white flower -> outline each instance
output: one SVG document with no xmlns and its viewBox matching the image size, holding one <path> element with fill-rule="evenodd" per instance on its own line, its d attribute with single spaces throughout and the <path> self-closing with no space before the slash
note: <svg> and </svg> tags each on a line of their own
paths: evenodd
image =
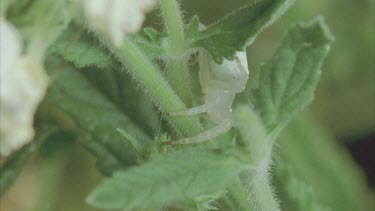
<svg viewBox="0 0 375 211">
<path fill-rule="evenodd" d="M 107 32 L 117 47 L 120 47 L 123 39 L 126 34 L 136 32 L 140 29 L 145 18 L 145 13 L 151 10 L 158 0 L 84 0 L 83 4 L 84 12 L 89 23 L 93 28 L 99 30 Z"/>
<path fill-rule="evenodd" d="M 1 123 L 0 156 L 6 156 L 31 141 L 34 135 L 33 124 L 33 117 L 36 109 L 39 103 L 42 99 L 46 90 L 48 82 L 47 77 L 41 65 L 37 63 L 30 57 L 22 55 L 22 41 L 16 29 L 1 16 L 1 39 L 0 46 L 1 50 L 0 93 L 0 117 Z"/>
</svg>

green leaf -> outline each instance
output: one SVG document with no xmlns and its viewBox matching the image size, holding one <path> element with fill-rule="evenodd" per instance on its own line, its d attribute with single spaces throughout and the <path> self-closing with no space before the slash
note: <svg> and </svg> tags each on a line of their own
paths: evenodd
<svg viewBox="0 0 375 211">
<path fill-rule="evenodd" d="M 93 86 L 93 84 L 84 77 L 80 72 L 69 65 L 51 57 L 47 62 L 47 69 L 53 70 L 59 67 L 62 69 L 55 81 L 49 88 L 46 100 L 47 104 L 54 109 L 52 113 L 58 113 L 58 111 L 67 118 L 74 123 L 75 130 L 79 132 L 81 143 L 91 151 L 95 155 L 98 157 L 98 165 L 102 172 L 109 174 L 116 170 L 124 168 L 137 163 L 137 155 L 130 143 L 124 141 L 119 134 L 115 132 L 116 128 L 120 127 L 132 133 L 141 144 L 147 147 L 152 141 L 148 135 L 128 118 L 126 114 L 114 103 Z"/>
<path fill-rule="evenodd" d="M 56 54 L 62 57 L 66 60 L 73 63 L 78 68 L 84 68 L 85 73 L 84 76 L 88 78 L 95 86 L 100 91 L 108 97 L 110 101 L 115 103 L 135 122 L 152 136 L 159 130 L 160 120 L 159 116 L 156 112 L 152 104 L 144 103 L 150 99 L 138 89 L 138 85 L 123 69 L 123 65 L 117 62 L 106 49 L 99 45 L 97 39 L 87 33 L 83 27 L 79 28 L 77 25 L 71 24 L 70 26 L 49 49 L 51 53 Z"/>
<path fill-rule="evenodd" d="M 197 37 L 189 38 L 188 39 L 192 40 L 190 46 L 193 47 L 203 47 L 209 51 L 217 63 L 222 63 L 223 57 L 230 60 L 233 60 L 236 51 L 243 51 L 246 46 L 251 44 L 259 33 L 278 19 L 289 7 L 295 0 L 261 0 L 254 3 L 248 4 L 238 10 L 233 12 L 212 25 L 207 27 L 204 31 L 199 31 Z M 194 35 L 197 33 L 192 33 L 190 29 L 188 34 Z M 197 24 L 191 24 L 196 27 L 197 32 L 198 28 Z"/>
<path fill-rule="evenodd" d="M 77 68 L 81 68 L 91 66 L 96 66 L 104 68 L 109 68 L 117 64 L 113 62 L 113 59 L 107 51 L 102 48 L 100 48 L 98 42 L 90 35 L 88 35 L 83 27 L 79 27 L 73 24 L 71 24 L 50 47 L 49 50 L 52 53 L 63 56 L 67 60 L 74 63 Z"/>
<path fill-rule="evenodd" d="M 32 142 L 28 145 L 24 147 L 9 158 L 9 159 L 5 164 L 1 165 L 0 172 L 0 198 L 6 193 L 9 188 L 21 173 L 24 167 L 27 163 L 32 154 L 38 150 L 40 145 L 44 142 L 47 138 L 58 130 L 56 126 L 48 125 L 50 126 L 45 126 L 39 127 L 36 131 L 36 136 Z"/>
<path fill-rule="evenodd" d="M 194 15 L 191 19 L 189 23 L 187 24 L 186 29 L 185 35 L 188 43 L 194 42 L 194 38 L 195 40 L 198 36 L 199 38 L 199 17 L 196 15 Z"/>
<path fill-rule="evenodd" d="M 265 125 L 268 131 L 274 131 L 278 133 L 292 117 L 306 107 L 313 99 L 315 89 L 321 74 L 321 67 L 324 59 L 329 51 L 333 38 L 324 22 L 322 18 L 318 17 L 307 23 L 299 24 L 291 29 L 274 55 L 271 60 L 261 67 L 259 88 L 250 92 L 250 99 L 255 108 L 260 114 Z"/>
<path fill-rule="evenodd" d="M 166 53 L 166 52 L 162 46 L 162 41 L 163 43 L 164 38 L 166 38 L 166 34 L 164 33 L 159 32 L 153 28 L 150 27 L 143 29 L 143 33 L 141 32 L 133 34 L 130 35 L 131 40 L 145 53 L 150 60 L 152 60 L 165 57 Z"/>
<path fill-rule="evenodd" d="M 116 173 L 111 177 L 107 179 L 92 192 L 87 199 L 89 204 L 102 209 L 117 209 L 130 210 L 136 208 L 158 208 L 169 203 L 190 199 L 205 195 L 216 193 L 223 190 L 227 184 L 241 169 L 239 163 L 227 157 L 220 153 L 211 151 L 190 151 L 188 152 L 177 152 L 161 155 L 157 155 L 148 162 L 141 166 L 129 168 L 127 171 L 121 171 Z"/>
</svg>

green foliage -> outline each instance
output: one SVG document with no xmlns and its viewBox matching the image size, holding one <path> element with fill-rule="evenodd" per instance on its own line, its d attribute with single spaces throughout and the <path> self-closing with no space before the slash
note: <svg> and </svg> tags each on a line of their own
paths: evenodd
<svg viewBox="0 0 375 211">
<path fill-rule="evenodd" d="M 165 39 L 166 35 L 167 34 L 159 32 L 153 28 L 149 27 L 148 28 L 144 28 L 143 33 L 139 33 L 133 34 L 129 37 L 137 44 L 138 47 L 142 49 L 142 51 L 146 53 L 147 55 L 151 60 L 160 58 L 164 58 L 166 53 L 164 48 L 162 47 L 163 45 L 163 40 Z"/>
<path fill-rule="evenodd" d="M 113 59 L 108 52 L 98 46 L 98 42 L 86 33 L 84 28 L 79 28 L 77 25 L 71 24 L 51 46 L 50 45 L 49 52 L 60 55 L 66 60 L 72 62 L 77 68 L 81 68 L 86 67 L 95 66 L 103 68 L 108 69 L 114 66 L 115 64 L 113 61 Z"/>
<path fill-rule="evenodd" d="M 255 209 L 250 202 L 248 193 L 242 182 L 239 178 L 235 178 L 234 180 L 229 183 L 227 189 L 227 193 L 223 197 L 218 200 L 218 206 L 219 210 L 233 210 L 250 211 L 254 211 Z"/>
<path fill-rule="evenodd" d="M 61 35 L 49 49 L 51 53 L 56 54 L 64 58 L 64 60 L 71 62 L 78 68 L 84 68 L 85 73 L 84 75 L 89 81 L 95 85 L 97 89 L 103 93 L 108 98 L 115 103 L 135 122 L 152 136 L 159 128 L 159 115 L 154 112 L 154 107 L 150 104 L 142 103 L 148 100 L 148 97 L 141 93 L 137 86 L 139 85 L 127 75 L 123 70 L 123 66 L 115 60 L 115 58 L 104 48 L 100 46 L 98 40 L 97 40 L 89 34 L 85 32 L 84 28 L 80 28 L 76 25 L 72 24 Z"/>
<path fill-rule="evenodd" d="M 135 124 L 117 107 L 115 103 L 110 101 L 101 93 L 84 77 L 75 69 L 70 64 L 60 64 L 61 61 L 51 58 L 50 62 L 47 66 L 51 69 L 63 66 L 58 78 L 50 87 L 48 91 L 47 102 L 50 108 L 60 111 L 65 116 L 73 122 L 75 129 L 79 133 L 82 144 L 99 157 L 98 164 L 101 170 L 108 174 L 117 169 L 123 168 L 129 165 L 136 163 L 137 157 L 130 144 L 131 143 L 124 142 L 119 134 L 115 133 L 115 129 L 119 126 L 133 133 L 141 143 L 147 146 L 152 141 L 147 134 Z"/>
<path fill-rule="evenodd" d="M 237 102 L 234 112 L 235 128 L 229 133 L 207 143 L 196 146 L 167 146 L 163 142 L 186 136 L 193 136 L 202 131 L 201 121 L 204 126 L 212 126 L 211 121 L 192 117 L 170 116 L 169 112 L 185 110 L 200 101 L 202 93 L 192 93 L 192 87 L 197 85 L 197 81 L 190 81 L 191 74 L 194 70 L 189 63 L 189 58 L 193 62 L 199 49 L 204 48 L 210 52 L 216 62 L 221 63 L 225 59 L 234 59 L 235 51 L 242 51 L 253 42 L 259 33 L 273 23 L 293 4 L 294 0 L 262 0 L 246 5 L 203 29 L 198 16 L 194 16 L 185 27 L 179 1 L 164 0 L 160 1 L 165 28 L 162 32 L 150 27 L 141 32 L 128 35 L 120 48 L 115 47 L 107 34 L 94 30 L 88 31 L 87 23 L 77 19 L 65 29 L 73 12 L 68 9 L 68 1 L 53 3 L 42 0 L 35 0 L 31 6 L 23 2 L 10 6 L 9 19 L 19 27 L 25 37 L 31 37 L 30 22 L 36 21 L 47 27 L 46 33 L 52 31 L 46 38 L 47 46 L 64 30 L 55 42 L 50 46 L 45 62 L 45 68 L 51 76 L 51 83 L 45 100 L 39 110 L 37 122 L 58 124 L 59 130 L 37 131 L 36 141 L 16 154 L 1 169 L 1 194 L 14 180 L 32 153 L 38 147 L 42 158 L 47 158 L 41 171 L 38 207 L 45 210 L 54 199 L 61 175 L 71 154 L 59 154 L 61 149 L 69 150 L 67 139 L 77 139 L 96 159 L 98 168 L 107 178 L 87 197 L 87 202 L 95 208 L 128 210 L 149 209 L 180 210 L 208 210 L 279 211 L 281 206 L 287 210 L 328 210 L 328 206 L 338 210 L 369 210 L 362 179 L 348 157 L 341 154 L 320 131 L 303 124 L 292 125 L 293 130 L 282 137 L 279 150 L 282 158 L 291 162 L 290 167 L 276 161 L 277 184 L 287 205 L 277 202 L 271 182 L 272 153 L 277 136 L 290 120 L 312 101 L 317 83 L 320 77 L 322 63 L 326 56 L 333 38 L 322 19 L 317 18 L 307 23 L 299 24 L 291 29 L 270 61 L 261 67 L 259 82 L 255 80 L 251 63 L 249 87 Z M 35 146 L 41 137 L 48 141 L 43 147 Z M 55 18 L 43 20 L 45 8 L 52 8 L 46 16 Z M 353 201 L 353 194 L 362 198 Z M 24 16 L 21 11 L 28 11 Z M 44 180 L 48 187 L 44 188 Z"/>
<path fill-rule="evenodd" d="M 246 106 L 242 106 L 237 108 L 235 112 L 236 121 L 238 124 L 237 128 L 240 134 L 239 143 L 248 153 L 249 159 L 249 163 L 255 166 L 260 164 L 266 159 L 270 159 L 268 158 L 271 148 L 272 150 L 272 144 L 268 138 L 266 130 L 262 122 L 257 113 L 253 111 L 250 107 Z"/>
<path fill-rule="evenodd" d="M 234 55 L 236 51 L 243 51 L 245 47 L 251 44 L 255 39 L 258 33 L 278 19 L 289 7 L 293 2 L 295 0 L 262 0 L 247 5 L 218 21 L 212 25 L 201 31 L 199 31 L 195 18 L 190 26 L 188 35 L 194 36 L 193 38 L 189 37 L 191 47 L 203 47 L 209 51 L 217 63 L 222 63 L 223 57 L 230 60 L 234 60 Z M 191 31 L 194 25 L 196 32 Z"/>
<path fill-rule="evenodd" d="M 269 62 L 262 66 L 260 75 L 259 88 L 253 91 L 249 92 L 250 100 L 254 107 L 259 112 L 268 131 L 275 131 L 276 134 L 284 127 L 289 120 L 308 105 L 313 99 L 314 91 L 321 74 L 321 65 L 329 50 L 333 38 L 326 26 L 322 18 L 319 17 L 308 23 L 300 24 L 291 29 L 273 57 Z"/>
<path fill-rule="evenodd" d="M 273 192 L 268 180 L 268 171 L 271 160 L 271 154 L 274 141 L 280 131 L 285 125 L 294 115 L 302 110 L 312 100 L 315 87 L 320 75 L 320 66 L 328 51 L 332 38 L 321 19 L 316 19 L 306 24 L 301 24 L 291 29 L 270 62 L 266 63 L 262 68 L 260 77 L 259 88 L 250 92 L 250 101 L 254 106 L 257 112 L 247 107 L 240 107 L 235 111 L 241 142 L 248 151 L 255 173 L 250 172 L 249 181 L 246 181 L 249 186 L 251 201 L 254 207 L 260 207 L 260 210 L 279 210 L 278 204 L 274 199 Z"/>
<path fill-rule="evenodd" d="M 235 160 L 229 159 L 219 152 L 209 151 L 188 151 L 184 152 L 177 152 L 161 155 L 157 155 L 148 162 L 138 167 L 131 168 L 124 172 L 118 172 L 98 186 L 92 194 L 87 199 L 88 203 L 97 207 L 105 209 L 117 209 L 130 210 L 136 208 L 159 208 L 168 203 L 182 201 L 217 192 L 223 189 L 230 179 L 238 173 L 241 167 Z"/>
<path fill-rule="evenodd" d="M 187 116 L 179 117 L 171 117 L 167 114 L 170 112 L 186 110 L 186 106 L 175 92 L 161 73 L 160 68 L 148 58 L 146 53 L 143 52 L 136 44 L 136 43 L 129 39 L 124 39 L 122 48 L 115 48 L 107 36 L 101 34 L 97 34 L 103 44 L 109 48 L 114 50 L 113 55 L 120 60 L 121 63 L 128 66 L 128 71 L 143 90 L 143 91 L 149 95 L 152 102 L 167 118 L 170 124 L 178 134 L 191 135 L 195 135 L 201 131 L 201 126 L 200 126 L 197 118 Z"/>
</svg>

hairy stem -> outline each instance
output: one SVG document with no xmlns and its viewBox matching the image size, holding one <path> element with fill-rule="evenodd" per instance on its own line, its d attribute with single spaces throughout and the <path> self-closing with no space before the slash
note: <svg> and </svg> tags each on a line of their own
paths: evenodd
<svg viewBox="0 0 375 211">
<path fill-rule="evenodd" d="M 188 68 L 186 59 L 182 58 L 173 58 L 168 61 L 168 80 L 173 88 L 179 96 L 188 107 L 192 107 L 192 93 L 190 87 L 191 81 Z"/>
<path fill-rule="evenodd" d="M 235 180 L 228 185 L 228 192 L 227 194 L 230 199 L 235 206 L 236 208 L 232 210 L 250 211 L 254 211 L 254 209 L 250 203 L 248 199 L 248 196 L 246 191 L 242 182 L 239 178 L 235 178 L 237 179 Z"/>
<path fill-rule="evenodd" d="M 256 174 L 252 176 L 249 187 L 251 193 L 250 196 L 250 200 L 255 208 L 260 211 L 280 211 L 280 209 L 277 201 L 274 196 L 272 189 L 272 188 L 268 179 L 269 178 L 266 172 L 257 172 Z"/>
<path fill-rule="evenodd" d="M 187 59 L 184 55 L 185 49 L 185 44 L 183 24 L 183 20 L 179 6 L 177 0 L 161 0 L 160 2 L 165 25 L 165 27 L 168 33 L 168 44 L 166 47 L 168 58 L 168 79 L 170 83 L 173 88 L 183 101 L 186 105 L 191 106 L 192 94 L 190 88 L 190 77 L 187 64 Z"/>
<path fill-rule="evenodd" d="M 257 113 L 247 106 L 243 106 L 236 109 L 235 114 L 241 138 L 241 143 L 248 152 L 252 169 L 247 172 L 244 172 L 244 176 L 249 179 L 244 182 L 249 189 L 250 200 L 256 210 L 263 211 L 276 211 L 280 210 L 276 199 L 274 198 L 271 185 L 269 181 L 269 177 L 268 173 L 272 157 L 273 136 L 268 135 L 262 122 Z"/>
<path fill-rule="evenodd" d="M 181 14 L 178 3 L 176 0 L 161 0 L 160 3 L 162 10 L 166 28 L 167 31 L 169 36 L 169 41 L 172 45 L 169 47 L 176 53 L 181 53 L 183 52 L 185 47 L 184 44 L 184 39 L 183 22 Z"/>
<path fill-rule="evenodd" d="M 124 65 L 128 67 L 127 70 L 136 80 L 147 94 L 151 95 L 151 100 L 161 111 L 165 116 L 169 116 L 168 113 L 170 112 L 183 111 L 187 109 L 185 105 L 165 80 L 159 70 L 143 53 L 130 39 L 126 38 L 123 40 L 123 44 L 121 48 L 115 48 L 109 38 L 100 33 L 99 37 L 101 41 L 112 49 L 115 55 Z M 179 132 L 186 136 L 192 136 L 197 134 L 202 130 L 197 118 L 193 117 L 184 116 L 182 117 L 172 117 L 169 119 L 172 124 L 177 130 Z"/>
</svg>

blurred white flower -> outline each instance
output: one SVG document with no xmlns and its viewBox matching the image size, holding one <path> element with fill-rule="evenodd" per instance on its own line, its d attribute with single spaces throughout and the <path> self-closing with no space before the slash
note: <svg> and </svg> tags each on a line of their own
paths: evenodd
<svg viewBox="0 0 375 211">
<path fill-rule="evenodd" d="M 140 29 L 145 18 L 145 13 L 149 11 L 154 7 L 158 0 L 83 0 L 83 4 L 84 12 L 89 23 L 89 25 L 95 29 L 103 31 L 108 33 L 116 46 L 116 47 L 120 47 L 123 39 L 126 34 L 136 32 Z"/>
<path fill-rule="evenodd" d="M 30 57 L 22 55 L 22 40 L 16 29 L 1 16 L 1 40 L 0 44 L 1 52 L 0 62 L 1 66 L 0 77 L 0 117 L 1 123 L 0 156 L 6 156 L 31 141 L 34 135 L 33 124 L 33 118 L 36 108 L 43 97 L 47 88 L 48 82 L 48 78 L 41 65 L 37 63 Z"/>
</svg>

